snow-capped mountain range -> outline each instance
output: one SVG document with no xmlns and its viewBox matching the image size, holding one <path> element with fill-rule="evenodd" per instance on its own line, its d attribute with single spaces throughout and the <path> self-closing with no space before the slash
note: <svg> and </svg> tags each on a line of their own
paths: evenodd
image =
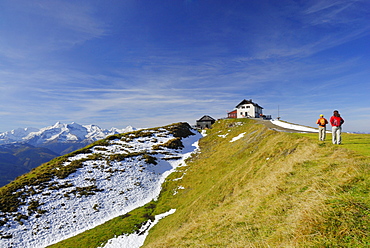
<svg viewBox="0 0 370 248">
<path fill-rule="evenodd" d="M 64 143 L 75 142 L 90 143 L 114 134 L 129 132 L 135 130 L 135 128 L 128 126 L 123 129 L 112 128 L 108 130 L 107 129 L 103 129 L 96 125 L 81 125 L 73 122 L 70 124 L 66 124 L 58 122 L 54 125 L 39 129 L 33 128 L 21 128 L 6 132 L 0 134 L 0 144 L 8 144 L 17 142 L 26 143 L 36 146 L 47 143 L 56 143 L 54 142 Z"/>
<path fill-rule="evenodd" d="M 54 125 L 39 129 L 33 128 L 22 128 L 2 133 L 0 133 L 0 169 L 2 172 L 0 179 L 0 186 L 5 185 L 19 176 L 57 156 L 67 154 L 76 150 L 80 149 L 93 142 L 115 134 L 130 132 L 136 129 L 128 125 L 125 129 L 110 128 L 109 130 L 103 129 L 96 125 L 81 125 L 76 123 L 66 124 L 58 122 Z"/>
</svg>

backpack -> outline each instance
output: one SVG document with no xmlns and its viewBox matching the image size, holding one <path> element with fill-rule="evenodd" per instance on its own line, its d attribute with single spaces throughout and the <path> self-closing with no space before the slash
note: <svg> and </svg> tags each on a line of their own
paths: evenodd
<svg viewBox="0 0 370 248">
<path fill-rule="evenodd" d="M 324 118 L 320 118 L 319 122 L 320 124 L 320 126 L 325 126 L 327 124 L 325 119 Z"/>
</svg>

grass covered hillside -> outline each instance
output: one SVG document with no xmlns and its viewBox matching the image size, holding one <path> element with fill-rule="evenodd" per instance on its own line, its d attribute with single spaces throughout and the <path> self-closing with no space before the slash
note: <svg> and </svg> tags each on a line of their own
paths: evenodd
<svg viewBox="0 0 370 248">
<path fill-rule="evenodd" d="M 297 134 L 281 133 L 268 130 L 262 125 L 255 125 L 252 120 L 238 121 L 219 121 L 200 143 L 201 152 L 190 161 L 187 168 L 183 168 L 184 177 L 179 183 L 184 189 L 174 196 L 168 198 L 172 208 L 176 208 L 177 212 L 163 220 L 153 229 L 146 242 L 147 247 L 314 247 L 362 247 L 370 245 L 369 231 L 370 225 L 369 168 L 369 158 L 340 146 L 334 146 L 330 142 L 320 143 L 314 139 Z M 233 142 L 229 142 L 242 133 L 243 137 Z M 358 135 L 358 139 L 370 137 Z"/>
<path fill-rule="evenodd" d="M 314 135 L 288 133 L 272 131 L 252 120 L 223 120 L 216 123 L 213 128 L 207 131 L 207 136 L 200 140 L 200 152 L 189 159 L 186 166 L 180 167 L 166 179 L 158 200 L 96 228 L 64 241 L 52 247 L 98 247 L 94 243 L 97 239 L 101 241 L 112 236 L 135 231 L 140 223 L 170 209 L 177 211 L 163 219 L 151 229 L 143 247 L 363 247 L 370 246 L 370 238 L 368 234 L 370 230 L 369 163 L 368 149 L 363 146 L 355 152 L 356 143 L 363 144 L 362 139 L 369 140 L 369 136 L 363 135 L 354 136 L 343 146 L 332 145 L 329 141 L 319 143 Z"/>
</svg>

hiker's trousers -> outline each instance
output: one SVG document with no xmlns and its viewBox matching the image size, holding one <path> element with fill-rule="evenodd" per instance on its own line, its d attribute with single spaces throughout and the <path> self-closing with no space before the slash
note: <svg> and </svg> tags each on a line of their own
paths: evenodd
<svg viewBox="0 0 370 248">
<path fill-rule="evenodd" d="M 339 126 L 333 126 L 332 129 L 332 140 L 333 144 L 341 144 L 341 127 Z"/>
<path fill-rule="evenodd" d="M 324 141 L 326 137 L 326 127 L 319 127 L 319 139 L 320 141 Z"/>
</svg>

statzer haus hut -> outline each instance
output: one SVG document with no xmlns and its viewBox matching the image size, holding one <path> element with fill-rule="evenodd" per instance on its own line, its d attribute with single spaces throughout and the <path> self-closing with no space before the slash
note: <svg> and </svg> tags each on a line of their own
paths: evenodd
<svg viewBox="0 0 370 248">
<path fill-rule="evenodd" d="M 243 99 L 245 100 L 242 101 L 236 106 L 234 110 L 228 113 L 228 118 L 259 118 L 264 116 L 262 111 L 263 109 L 261 106 L 256 103 L 253 102 L 252 99 L 248 100 Z"/>
</svg>

